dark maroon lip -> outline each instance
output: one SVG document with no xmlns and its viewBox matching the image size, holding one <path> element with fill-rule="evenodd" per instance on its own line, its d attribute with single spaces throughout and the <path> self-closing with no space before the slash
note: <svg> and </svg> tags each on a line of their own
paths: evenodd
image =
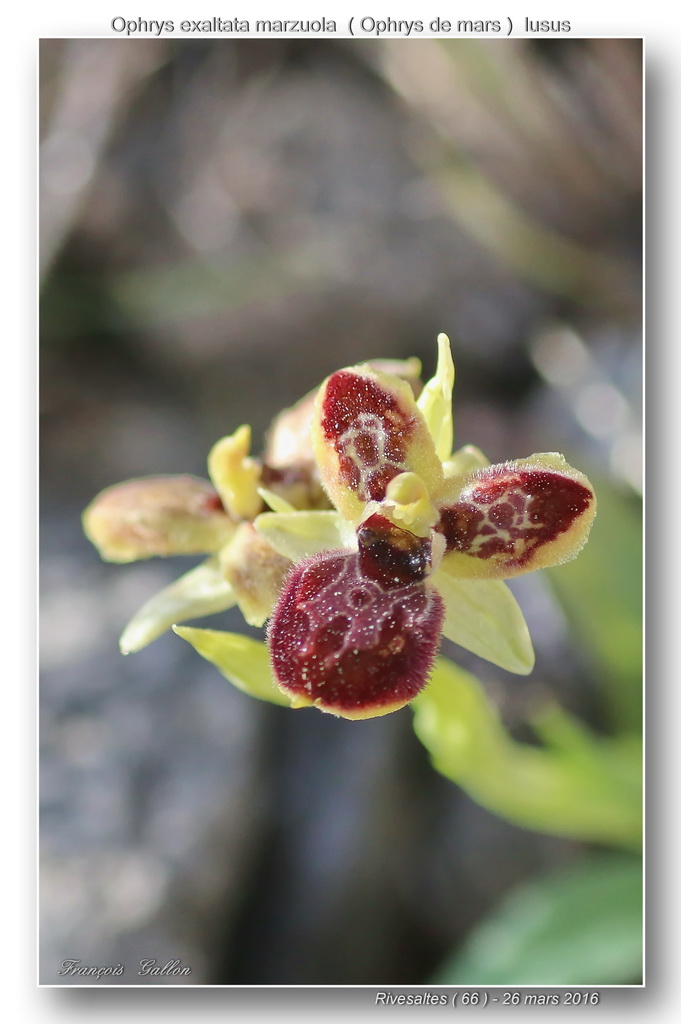
<svg viewBox="0 0 681 1024">
<path fill-rule="evenodd" d="M 269 647 L 277 681 L 289 694 L 317 703 L 327 710 L 358 712 L 409 703 L 424 687 L 437 650 L 445 609 L 440 595 L 421 580 L 389 588 L 363 571 L 358 552 L 334 551 L 312 557 L 295 566 L 288 577 L 269 625 Z"/>
</svg>

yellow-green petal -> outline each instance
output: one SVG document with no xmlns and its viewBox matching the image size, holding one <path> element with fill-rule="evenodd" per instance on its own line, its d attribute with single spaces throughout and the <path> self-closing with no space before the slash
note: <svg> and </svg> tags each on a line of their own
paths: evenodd
<svg viewBox="0 0 681 1024">
<path fill-rule="evenodd" d="M 291 701 L 276 685 L 270 668 L 269 653 L 264 643 L 242 635 L 212 630 L 178 626 L 173 626 L 174 632 L 193 646 L 200 655 L 216 666 L 223 676 L 237 688 L 253 697 L 287 707 L 291 707 Z"/>
<path fill-rule="evenodd" d="M 530 674 L 534 665 L 535 657 L 529 632 L 521 609 L 506 584 L 498 580 L 473 580 L 456 578 L 441 567 L 431 578 L 432 583 L 442 596 L 445 604 L 445 619 L 442 632 L 445 636 L 455 643 L 510 672 L 523 675 Z"/>
<path fill-rule="evenodd" d="M 176 623 L 223 611 L 235 605 L 234 592 L 220 570 L 217 559 L 211 558 L 182 576 L 148 600 L 127 625 L 120 639 L 120 647 L 123 654 L 138 652 Z"/>
<path fill-rule="evenodd" d="M 438 336 L 438 361 L 435 376 L 426 383 L 422 392 L 417 401 L 417 405 L 423 415 L 433 440 L 438 457 L 443 462 L 451 457 L 454 434 L 452 408 L 452 394 L 455 375 L 455 370 L 451 352 L 449 338 L 441 332 Z"/>
<path fill-rule="evenodd" d="M 298 511 L 289 513 L 264 513 L 257 517 L 254 523 L 255 528 L 279 554 L 295 562 L 326 550 L 343 548 L 349 537 L 341 517 L 334 511 Z"/>
</svg>

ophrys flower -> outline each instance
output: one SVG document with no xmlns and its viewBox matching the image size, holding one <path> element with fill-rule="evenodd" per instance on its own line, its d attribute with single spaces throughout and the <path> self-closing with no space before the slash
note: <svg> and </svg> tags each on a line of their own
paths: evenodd
<svg viewBox="0 0 681 1024">
<path fill-rule="evenodd" d="M 123 562 L 155 555 L 207 553 L 210 558 L 149 600 L 122 633 L 122 650 L 138 650 L 172 625 L 238 604 L 250 625 L 262 625 L 269 617 L 268 640 L 274 683 L 261 645 L 238 635 L 177 627 L 176 631 L 248 693 L 295 707 L 310 706 L 351 719 L 379 716 L 404 706 L 425 687 L 441 635 L 512 672 L 529 673 L 535 658 L 524 618 L 504 579 L 573 558 L 585 542 L 595 513 L 595 498 L 588 480 L 554 452 L 492 466 L 473 445 L 453 451 L 452 391 L 454 371 L 447 337 L 440 334 L 437 372 L 415 399 L 415 363 L 369 363 L 335 372 L 315 392 L 278 417 L 263 460 L 250 457 L 250 429 L 244 426 L 212 447 L 207 464 L 212 483 L 191 477 L 156 477 L 122 483 L 100 494 L 84 513 L 84 529 L 106 559 Z"/>
<path fill-rule="evenodd" d="M 257 516 L 254 526 L 276 551 L 294 562 L 268 626 L 268 637 L 275 680 L 297 707 L 311 705 L 345 718 L 371 718 L 403 707 L 425 687 L 441 635 L 510 671 L 528 674 L 535 658 L 522 614 L 504 579 L 574 558 L 585 542 L 595 513 L 595 497 L 588 480 L 554 452 L 491 466 L 478 450 L 470 446 L 452 454 L 451 394 L 454 372 L 447 337 L 440 335 L 437 373 L 417 401 L 406 383 L 365 364 L 333 373 L 319 389 L 312 424 L 313 446 L 321 479 L 337 511 L 277 511 Z"/>
</svg>

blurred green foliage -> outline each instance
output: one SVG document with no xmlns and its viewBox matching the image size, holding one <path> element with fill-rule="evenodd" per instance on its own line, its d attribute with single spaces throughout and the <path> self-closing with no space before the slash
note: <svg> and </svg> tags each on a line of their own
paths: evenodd
<svg viewBox="0 0 681 1024">
<path fill-rule="evenodd" d="M 516 888 L 491 916 L 477 927 L 456 957 L 444 965 L 434 980 L 435 984 L 495 985 L 614 985 L 640 982 L 641 976 L 642 946 L 641 908 L 642 898 L 642 875 L 640 859 L 631 856 L 600 853 L 586 858 L 569 868 Z"/>
<path fill-rule="evenodd" d="M 517 824 L 549 833 L 635 849 L 640 842 L 640 744 L 632 737 L 599 738 L 554 704 L 536 711 L 532 723 L 546 743 L 541 747 L 515 741 L 503 726 L 498 711 L 475 676 L 440 658 L 428 687 L 413 701 L 415 731 L 430 753 L 437 770 L 460 785 L 481 805 Z"/>
<path fill-rule="evenodd" d="M 589 542 L 578 558 L 566 565 L 549 571 L 552 585 L 572 624 L 574 638 L 593 659 L 605 709 L 614 728 L 639 732 L 642 719 L 642 518 L 640 499 L 591 474 L 598 499 L 598 512 Z"/>
</svg>

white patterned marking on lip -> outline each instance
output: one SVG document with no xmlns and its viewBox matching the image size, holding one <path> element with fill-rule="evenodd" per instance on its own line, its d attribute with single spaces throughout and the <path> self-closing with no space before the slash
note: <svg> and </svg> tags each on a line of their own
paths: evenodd
<svg viewBox="0 0 681 1024">
<path fill-rule="evenodd" d="M 348 620 L 342 647 L 326 656 L 323 664 L 332 665 L 347 649 L 354 649 L 354 653 L 378 647 L 382 629 L 394 616 L 397 608 L 401 608 L 405 617 L 405 628 L 414 628 L 418 617 L 430 603 L 432 595 L 421 588 L 421 583 L 405 585 L 388 593 L 377 583 L 361 573 L 357 555 L 351 553 L 340 557 L 333 577 L 310 598 L 298 601 L 295 607 L 307 616 L 310 627 L 309 639 L 299 648 L 299 655 L 308 656 L 314 648 L 316 636 L 323 627 L 340 618 Z M 360 608 L 351 600 L 360 590 L 363 598 Z M 399 653 L 393 648 L 391 653 Z"/>
</svg>

